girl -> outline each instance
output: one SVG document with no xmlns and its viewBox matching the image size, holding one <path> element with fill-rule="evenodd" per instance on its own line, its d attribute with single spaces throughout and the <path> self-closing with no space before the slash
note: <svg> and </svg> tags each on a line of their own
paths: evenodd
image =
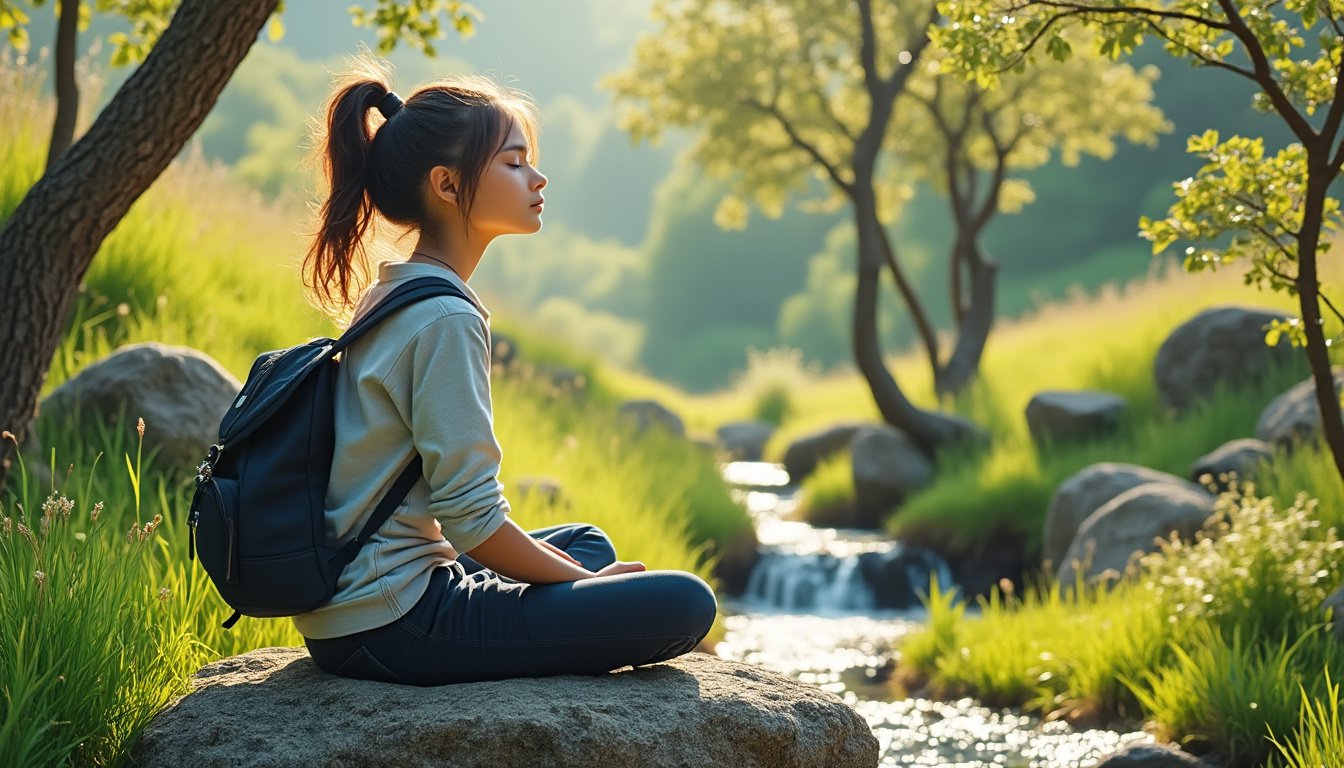
<svg viewBox="0 0 1344 768">
<path fill-rule="evenodd" d="M 502 455 L 491 425 L 489 313 L 467 284 L 490 242 L 499 235 L 538 232 L 547 180 L 535 167 L 537 130 L 534 108 L 521 95 L 483 79 L 455 79 L 424 86 L 403 101 L 390 90 L 384 72 L 368 60 L 332 94 L 319 144 L 331 190 L 304 265 L 305 281 L 319 305 L 335 317 L 357 319 L 401 282 L 432 275 L 453 282 L 471 301 L 446 296 L 425 300 L 396 312 L 345 351 L 336 390 L 336 447 L 326 499 L 326 532 L 330 543 L 350 539 L 416 452 L 423 458 L 423 474 L 397 511 L 345 569 L 331 602 L 294 619 L 315 662 L 325 670 L 349 677 L 422 685 L 568 673 L 597 673 L 670 659 L 693 649 L 709 630 L 718 607 L 711 589 L 694 574 L 645 570 L 643 563 L 619 561 L 607 535 L 592 525 L 567 525 L 526 532 L 513 522 L 497 476 Z M 415 236 L 415 246 L 404 260 L 381 262 L 375 283 L 361 290 L 365 235 L 375 214 Z"/>
</svg>

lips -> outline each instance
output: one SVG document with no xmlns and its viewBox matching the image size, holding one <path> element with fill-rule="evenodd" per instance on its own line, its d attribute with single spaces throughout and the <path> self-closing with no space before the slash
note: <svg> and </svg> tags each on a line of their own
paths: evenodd
<svg viewBox="0 0 1344 768">
<path fill-rule="evenodd" d="M 531 204 L 531 207 L 538 208 L 543 207 L 544 202 L 544 198 L 539 198 L 538 200 Z"/>
</svg>

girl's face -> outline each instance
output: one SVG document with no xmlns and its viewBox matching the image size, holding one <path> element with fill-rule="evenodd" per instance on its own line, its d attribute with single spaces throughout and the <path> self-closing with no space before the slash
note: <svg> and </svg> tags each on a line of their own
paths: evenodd
<svg viewBox="0 0 1344 768">
<path fill-rule="evenodd" d="M 502 147 L 488 163 L 477 184 L 469 215 L 472 230 L 488 236 L 507 234 L 530 234 L 540 230 L 543 198 L 541 191 L 547 182 L 547 178 L 531 165 L 533 148 L 529 146 L 521 129 L 516 121 Z"/>
</svg>

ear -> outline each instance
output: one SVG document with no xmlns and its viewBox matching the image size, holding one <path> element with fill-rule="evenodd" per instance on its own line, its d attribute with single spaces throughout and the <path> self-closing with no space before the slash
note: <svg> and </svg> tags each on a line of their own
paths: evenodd
<svg viewBox="0 0 1344 768">
<path fill-rule="evenodd" d="M 429 179 L 430 194 L 435 198 L 454 206 L 458 205 L 458 174 L 455 170 L 442 166 L 436 166 L 430 170 Z"/>
</svg>

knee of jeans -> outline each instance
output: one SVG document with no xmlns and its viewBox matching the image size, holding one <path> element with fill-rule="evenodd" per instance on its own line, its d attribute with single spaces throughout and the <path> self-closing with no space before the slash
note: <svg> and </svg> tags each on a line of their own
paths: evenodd
<svg viewBox="0 0 1344 768">
<path fill-rule="evenodd" d="M 679 583 L 680 594 L 675 603 L 682 608 L 687 633 L 702 639 L 709 631 L 717 615 L 717 599 L 711 587 L 699 577 L 689 573 L 681 573 Z"/>
<path fill-rule="evenodd" d="M 576 538 L 588 538 L 597 540 L 603 546 L 608 550 L 612 561 L 614 562 L 616 558 L 616 554 L 614 546 L 609 536 L 600 527 L 590 524 L 582 524 L 576 533 Z"/>
</svg>

